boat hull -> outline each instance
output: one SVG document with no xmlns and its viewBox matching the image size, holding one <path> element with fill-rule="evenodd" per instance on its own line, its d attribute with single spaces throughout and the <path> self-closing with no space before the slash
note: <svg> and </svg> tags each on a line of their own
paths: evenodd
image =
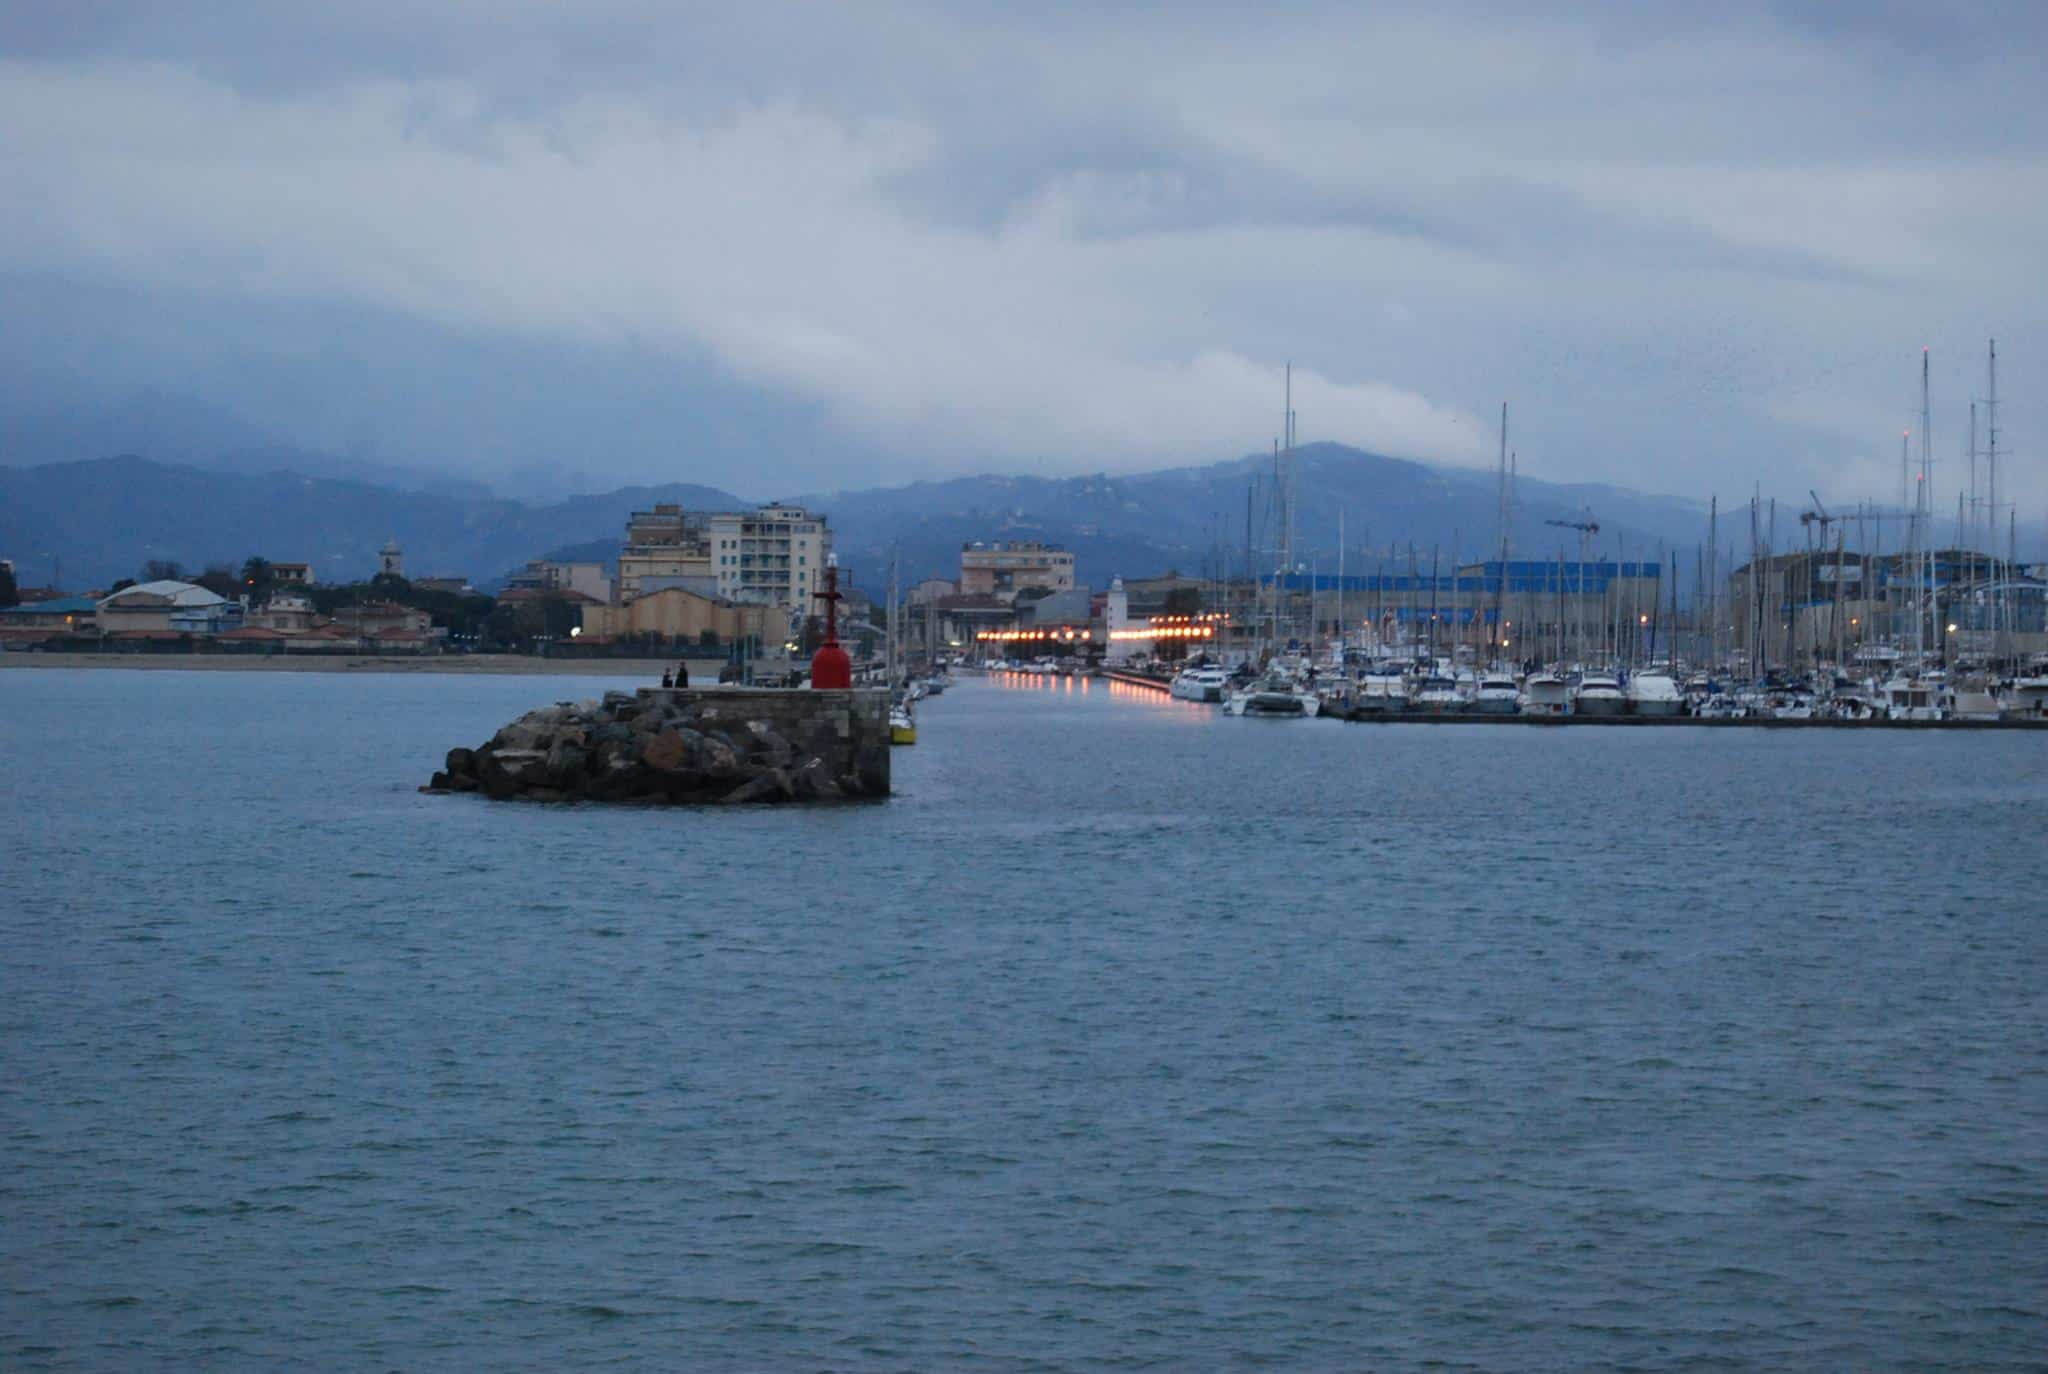
<svg viewBox="0 0 2048 1374">
<path fill-rule="evenodd" d="M 1305 716 L 1313 713 L 1299 696 L 1282 692 L 1254 692 L 1241 702 L 1237 713 L 1246 717 L 1280 718 Z"/>
<path fill-rule="evenodd" d="M 1956 691 L 1951 709 L 1952 718 L 1962 720 L 1988 721 L 2000 719 L 2001 711 L 1997 699 L 1988 691 L 1963 689 Z"/>
</svg>

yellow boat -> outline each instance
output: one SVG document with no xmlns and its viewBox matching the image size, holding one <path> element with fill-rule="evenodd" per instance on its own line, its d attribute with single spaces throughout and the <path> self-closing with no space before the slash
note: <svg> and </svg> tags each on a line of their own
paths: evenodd
<svg viewBox="0 0 2048 1374">
<path fill-rule="evenodd" d="M 914 721 L 908 710 L 898 708 L 891 711 L 889 720 L 890 728 L 890 744 L 895 745 L 915 745 L 917 737 Z"/>
</svg>

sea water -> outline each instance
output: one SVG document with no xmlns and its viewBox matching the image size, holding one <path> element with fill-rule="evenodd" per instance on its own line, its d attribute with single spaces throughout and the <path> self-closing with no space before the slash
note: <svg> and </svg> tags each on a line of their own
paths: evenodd
<svg viewBox="0 0 2048 1374">
<path fill-rule="evenodd" d="M 968 681 L 925 705 L 890 801 L 831 809 L 651 810 L 513 805 L 416 793 L 449 745 L 474 745 L 526 707 L 627 685 L 601 680 L 399 675 L 19 671 L 0 674 L 0 1288 L 0 1363 L 12 1368 L 1329 1369 L 2039 1369 L 2048 1329 L 2048 735 L 1471 729 L 1243 720 L 1098 681 Z"/>
</svg>

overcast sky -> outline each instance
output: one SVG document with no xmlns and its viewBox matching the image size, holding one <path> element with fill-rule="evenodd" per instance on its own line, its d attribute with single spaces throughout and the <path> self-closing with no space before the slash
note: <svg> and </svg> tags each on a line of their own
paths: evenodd
<svg viewBox="0 0 2048 1374">
<path fill-rule="evenodd" d="M 1524 472 L 1729 499 L 1758 479 L 1780 494 L 1897 499 L 1899 432 L 1917 424 L 1920 348 L 1933 348 L 1938 502 L 1951 509 L 1987 337 L 1998 336 L 2012 481 L 2036 520 L 2047 506 L 2048 136 L 2042 77 L 2048 5 L 1625 5 L 1539 20 L 1525 6 L 849 5 L 355 1 L 348 5 L 78 2 L 0 5 L 0 282 L 8 408 L 95 404 L 143 385 L 212 402 L 284 441 L 488 476 L 535 468 L 593 487 L 661 478 L 712 481 L 751 495 L 973 471 L 1119 471 L 1218 459 L 1265 447 L 1280 428 L 1282 364 L 1294 360 L 1301 436 L 1445 462 L 1489 464 L 1503 398 Z"/>
</svg>

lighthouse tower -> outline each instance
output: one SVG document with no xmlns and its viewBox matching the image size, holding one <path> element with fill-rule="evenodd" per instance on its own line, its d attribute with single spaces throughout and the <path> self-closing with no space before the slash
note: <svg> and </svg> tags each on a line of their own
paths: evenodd
<svg viewBox="0 0 2048 1374">
<path fill-rule="evenodd" d="M 1133 646 L 1129 639 L 1121 637 L 1119 633 L 1130 626 L 1128 594 L 1120 577 L 1113 577 L 1110 588 L 1105 599 L 1105 632 L 1107 639 L 1106 660 L 1113 664 L 1121 663 L 1132 656 Z"/>
<path fill-rule="evenodd" d="M 402 552 L 394 537 L 382 549 L 380 555 L 380 575 L 396 577 L 403 577 L 403 557 Z"/>
</svg>

